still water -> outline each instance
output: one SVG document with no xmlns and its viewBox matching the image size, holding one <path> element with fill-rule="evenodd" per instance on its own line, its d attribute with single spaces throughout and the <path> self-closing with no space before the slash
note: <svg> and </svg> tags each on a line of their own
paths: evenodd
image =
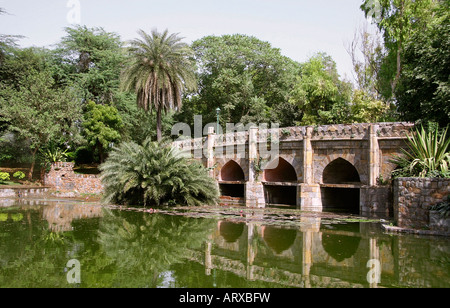
<svg viewBox="0 0 450 308">
<path fill-rule="evenodd" d="M 379 223 L 332 219 L 313 216 L 303 216 L 295 217 L 296 224 L 278 224 L 268 216 L 255 219 L 248 213 L 237 219 L 225 216 L 195 217 L 161 214 L 148 211 L 104 207 L 79 203 L 42 201 L 24 202 L 11 201 L 0 203 L 0 287 L 48 287 L 52 288 L 91 287 L 247 288 L 360 287 L 450 287 L 450 240 L 444 237 L 422 237 L 410 235 L 391 235 L 383 233 Z M 76 268 L 70 260 L 78 262 L 79 282 L 69 279 Z"/>
</svg>

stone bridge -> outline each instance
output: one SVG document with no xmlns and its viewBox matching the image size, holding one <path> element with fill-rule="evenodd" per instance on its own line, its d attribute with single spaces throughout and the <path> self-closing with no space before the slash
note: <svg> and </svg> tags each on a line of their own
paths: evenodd
<svg viewBox="0 0 450 308">
<path fill-rule="evenodd" d="M 207 137 L 174 142 L 175 146 L 184 153 L 202 161 L 219 184 L 223 200 L 244 202 L 247 207 L 264 207 L 268 205 L 290 205 L 306 211 L 318 211 L 336 209 L 362 214 L 377 214 L 388 215 L 392 204 L 390 187 L 383 183 L 397 166 L 393 165 L 390 160 L 395 154 L 400 154 L 408 134 L 415 125 L 408 123 L 374 123 L 364 124 L 335 125 L 265 129 L 251 127 L 247 131 L 235 132 L 222 135 L 215 135 L 213 129 L 209 130 Z"/>
</svg>

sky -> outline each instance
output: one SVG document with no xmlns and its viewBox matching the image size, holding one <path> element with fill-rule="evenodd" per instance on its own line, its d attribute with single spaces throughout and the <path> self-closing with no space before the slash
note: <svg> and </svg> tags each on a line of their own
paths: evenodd
<svg viewBox="0 0 450 308">
<path fill-rule="evenodd" d="M 0 16 L 0 33 L 4 34 L 25 36 L 17 43 L 22 47 L 36 46 L 41 47 L 50 47 L 59 42 L 65 34 L 64 28 L 78 24 L 90 27 L 103 27 L 106 31 L 118 33 L 124 41 L 138 37 L 137 30 L 141 29 L 148 32 L 155 28 L 161 31 L 167 29 L 172 33 L 179 33 L 187 44 L 206 36 L 240 33 L 253 36 L 264 41 L 270 42 L 273 47 L 280 49 L 282 54 L 299 62 L 305 62 L 317 52 L 327 52 L 336 62 L 340 75 L 352 81 L 352 63 L 346 47 L 353 39 L 356 29 L 367 21 L 359 7 L 363 0 L 188 0 L 37 0 L 0 0 L 0 7 L 6 10 L 8 14 Z"/>
</svg>

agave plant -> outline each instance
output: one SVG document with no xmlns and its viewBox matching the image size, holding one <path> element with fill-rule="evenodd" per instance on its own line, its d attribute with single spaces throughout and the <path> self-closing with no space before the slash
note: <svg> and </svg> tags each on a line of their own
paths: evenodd
<svg viewBox="0 0 450 308">
<path fill-rule="evenodd" d="M 408 135 L 408 150 L 402 150 L 403 155 L 396 157 L 390 161 L 402 168 L 400 172 L 406 173 L 410 176 L 416 176 L 423 177 L 440 175 L 441 176 L 449 176 L 450 156 L 449 148 L 450 142 L 450 138 L 447 137 L 448 127 L 440 133 L 438 128 L 430 129 L 427 132 L 422 126 L 420 130 L 416 128 L 416 132 L 411 136 Z"/>
<path fill-rule="evenodd" d="M 105 201 L 120 204 L 151 205 L 185 205 L 189 206 L 212 205 L 217 203 L 219 196 L 219 190 L 213 179 L 209 177 L 206 169 L 200 164 L 196 162 L 191 162 L 182 156 L 166 142 L 153 142 L 149 138 L 141 145 L 131 142 L 123 143 L 111 152 L 108 159 L 100 166 L 102 181 L 105 187 Z"/>
</svg>

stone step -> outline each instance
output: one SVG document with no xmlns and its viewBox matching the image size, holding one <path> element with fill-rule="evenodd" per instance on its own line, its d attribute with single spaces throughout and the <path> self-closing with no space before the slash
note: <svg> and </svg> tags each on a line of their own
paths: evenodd
<svg viewBox="0 0 450 308">
<path fill-rule="evenodd" d="M 0 198 L 16 198 L 33 197 L 42 196 L 49 192 L 49 188 L 47 187 L 32 187 L 24 188 L 20 187 L 16 188 L 15 187 L 13 188 L 0 188 Z"/>
</svg>

